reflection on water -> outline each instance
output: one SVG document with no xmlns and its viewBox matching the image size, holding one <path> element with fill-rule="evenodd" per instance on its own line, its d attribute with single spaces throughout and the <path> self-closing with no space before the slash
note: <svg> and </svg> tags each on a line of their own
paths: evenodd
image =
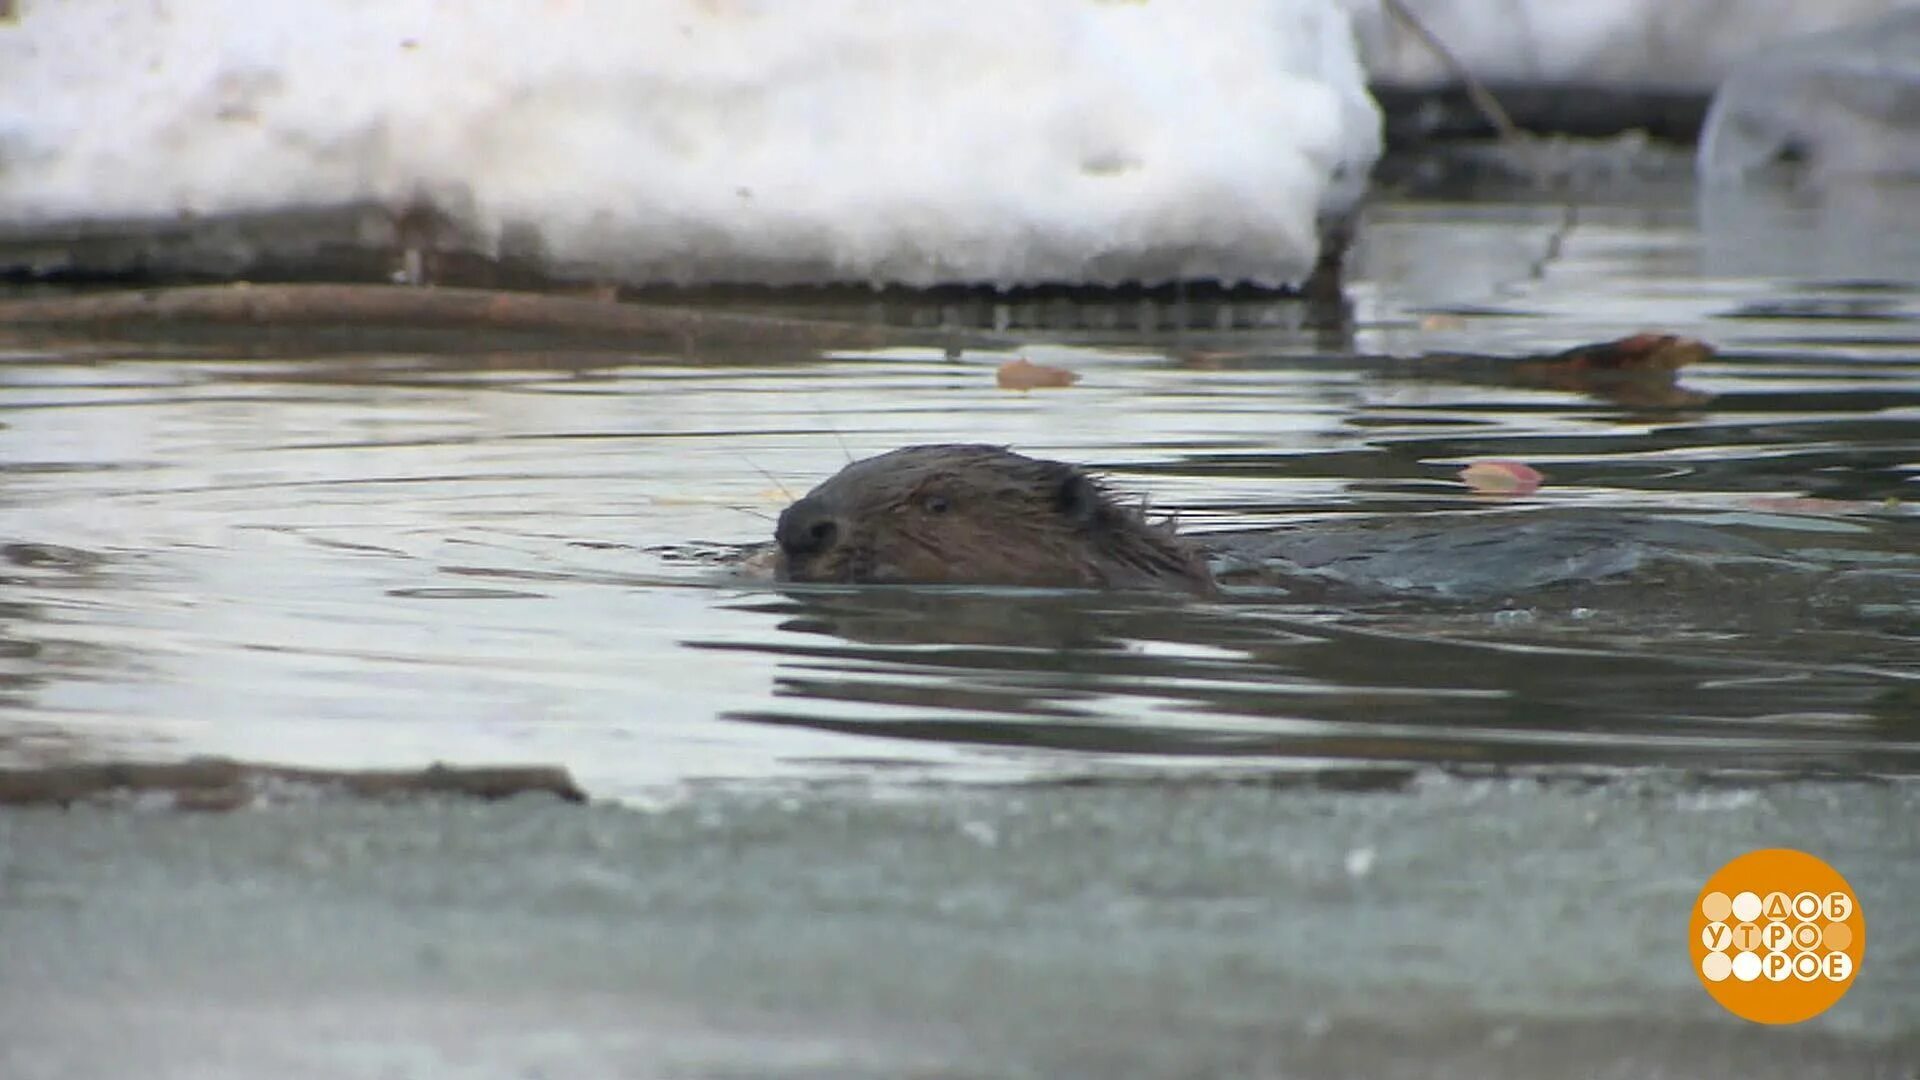
<svg viewBox="0 0 1920 1080">
<path fill-rule="evenodd" d="M 1912 517 L 1920 428 L 1920 253 L 1887 243 L 1784 259 L 1812 236 L 1872 234 L 1874 215 L 1915 208 L 1886 193 L 1865 207 L 1797 206 L 1788 200 L 1608 208 L 1383 206 L 1359 256 L 1351 326 L 1329 329 L 1282 303 L 1236 296 L 1018 300 L 784 297 L 807 312 L 903 327 L 966 326 L 975 347 L 664 355 L 490 341 L 346 352 L 340 341 L 174 347 L 74 343 L 15 348 L 0 363 L 0 757 L 19 760 L 68 743 L 82 752 L 219 753 L 318 764 L 416 764 L 424 759 L 561 761 L 601 794 L 699 778 L 839 775 L 893 765 L 957 776 L 1056 775 L 1154 762 L 1158 766 L 1637 764 L 1915 774 L 1920 768 L 1920 533 Z M 854 456 L 943 439 L 993 442 L 1098 466 L 1197 532 L 1447 524 L 1492 508 L 1453 478 L 1474 459 L 1519 458 L 1547 473 L 1548 485 L 1511 508 L 1625 525 L 1659 518 L 1748 544 L 1739 560 L 1653 560 L 1617 582 L 1538 590 L 1488 588 L 1455 597 L 1240 585 L 1218 600 L 1004 591 L 780 589 L 738 579 L 724 564 L 734 545 L 765 539 L 780 505 Z M 1721 355 L 1664 381 L 1574 382 L 1444 354 L 1539 353 L 1652 328 L 1716 342 Z M 992 367 L 1019 354 L 1084 375 L 1070 391 L 998 391 Z"/>
<path fill-rule="evenodd" d="M 1572 763 L 1912 773 L 1920 766 L 1920 728 L 1912 722 L 1916 680 L 1903 655 L 1861 657 L 1853 646 L 1872 644 L 1872 632 L 1839 629 L 1803 638 L 1737 639 L 1721 628 L 1668 625 L 1623 595 L 1618 608 L 1426 610 L 1405 602 L 1377 611 L 1300 607 L 1256 595 L 1205 605 L 1041 593 L 988 595 L 905 589 L 795 590 L 777 601 L 754 600 L 746 607 L 779 616 L 781 630 L 803 638 L 712 647 L 776 652 L 784 661 L 772 703 L 733 716 L 763 723 L 995 747 L 1316 763 L 1433 762 L 1465 766 Z"/>
</svg>

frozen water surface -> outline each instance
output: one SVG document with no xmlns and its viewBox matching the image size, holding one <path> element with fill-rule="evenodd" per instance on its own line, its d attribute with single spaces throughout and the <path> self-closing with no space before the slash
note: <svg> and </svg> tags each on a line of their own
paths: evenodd
<svg viewBox="0 0 1920 1080">
<path fill-rule="evenodd" d="M 43 811 L 0 814 L 6 904 L 0 949 L 0 1063 L 11 1077 L 495 1077 L 1555 1077 L 1903 1077 L 1920 1055 L 1911 1024 L 1920 968 L 1914 786 L 1806 783 L 1716 786 L 1647 777 L 1598 784 L 1423 779 L 1368 789 L 1164 778 L 1066 785 L 711 789 L 650 809 L 549 804 L 327 805 L 215 817 Z M 1764 1029 L 1722 1013 L 1688 970 L 1686 915 L 1707 874 L 1735 853 L 1779 843 L 1819 852 L 1849 875 L 1870 927 L 1866 963 L 1840 1006 L 1800 1028 Z"/>
</svg>

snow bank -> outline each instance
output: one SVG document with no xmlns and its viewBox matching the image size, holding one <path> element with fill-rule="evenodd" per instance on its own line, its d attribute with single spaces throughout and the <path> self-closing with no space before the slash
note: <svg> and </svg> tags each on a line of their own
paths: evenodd
<svg viewBox="0 0 1920 1080">
<path fill-rule="evenodd" d="M 1378 147 L 1378 115 L 1365 91 L 1347 17 L 1333 0 L 1214 0 L 1206 3 L 992 0 L 932 5 L 884 0 L 519 0 L 470 4 L 421 0 L 352 0 L 296 5 L 239 0 L 180 0 L 167 4 L 24 0 L 17 23 L 0 27 L 0 232 L 373 203 L 397 211 L 424 199 L 456 221 L 463 245 L 491 255 L 503 241 L 542 252 L 552 273 L 632 281 L 1120 282 L 1209 277 L 1277 284 L 1299 281 L 1316 256 L 1316 217 L 1344 211 L 1359 194 Z"/>
<path fill-rule="evenodd" d="M 1832 27 L 1892 10 L 1913 0 L 1406 0 L 1408 8 L 1484 82 L 1581 83 L 1649 89 L 1713 89 L 1742 55 L 1782 38 Z M 1428 86 L 1455 82 L 1451 74 L 1420 40 L 1388 16 L 1378 0 L 1346 0 L 1354 12 L 1365 64 L 1374 80 L 1395 85 Z"/>
</svg>

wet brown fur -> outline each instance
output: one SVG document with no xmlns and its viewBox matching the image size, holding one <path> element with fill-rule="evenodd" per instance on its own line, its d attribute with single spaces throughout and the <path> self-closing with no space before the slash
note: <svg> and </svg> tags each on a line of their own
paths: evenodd
<svg viewBox="0 0 1920 1080">
<path fill-rule="evenodd" d="M 907 447 L 851 464 L 783 512 L 776 533 L 781 548 L 776 571 L 782 580 L 860 583 L 932 583 L 1180 590 L 1208 595 L 1215 587 L 1202 552 L 1166 525 L 1150 523 L 1138 508 L 1118 504 L 1098 479 L 1067 463 L 1031 458 L 989 445 L 950 444 Z"/>
</svg>

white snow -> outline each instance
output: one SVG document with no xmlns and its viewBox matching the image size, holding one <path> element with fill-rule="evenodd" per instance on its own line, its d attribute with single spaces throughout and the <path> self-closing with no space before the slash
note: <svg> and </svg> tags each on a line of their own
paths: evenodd
<svg viewBox="0 0 1920 1080">
<path fill-rule="evenodd" d="M 1482 81 L 1582 83 L 1650 89 L 1712 90 L 1743 55 L 1786 37 L 1826 29 L 1912 4 L 1913 0 L 1406 0 L 1406 6 Z M 1378 82 L 1422 86 L 1454 82 L 1452 75 L 1426 45 L 1388 15 L 1379 0 L 1345 0 L 1353 11 L 1367 69 Z"/>
<path fill-rule="evenodd" d="M 0 22 L 0 231 L 90 221 L 135 222 L 371 203 L 399 211 L 423 198 L 454 217 L 466 242 L 484 254 L 534 235 L 555 272 L 629 281 L 1124 282 L 1206 277 L 1277 284 L 1299 281 L 1317 253 L 1316 218 L 1350 207 L 1378 150 L 1378 115 L 1365 90 L 1347 16 L 1334 0 L 976 0 L 943 4 L 877 0 L 345 0 L 301 5 L 248 0 L 20 0 L 15 23 Z"/>
</svg>

